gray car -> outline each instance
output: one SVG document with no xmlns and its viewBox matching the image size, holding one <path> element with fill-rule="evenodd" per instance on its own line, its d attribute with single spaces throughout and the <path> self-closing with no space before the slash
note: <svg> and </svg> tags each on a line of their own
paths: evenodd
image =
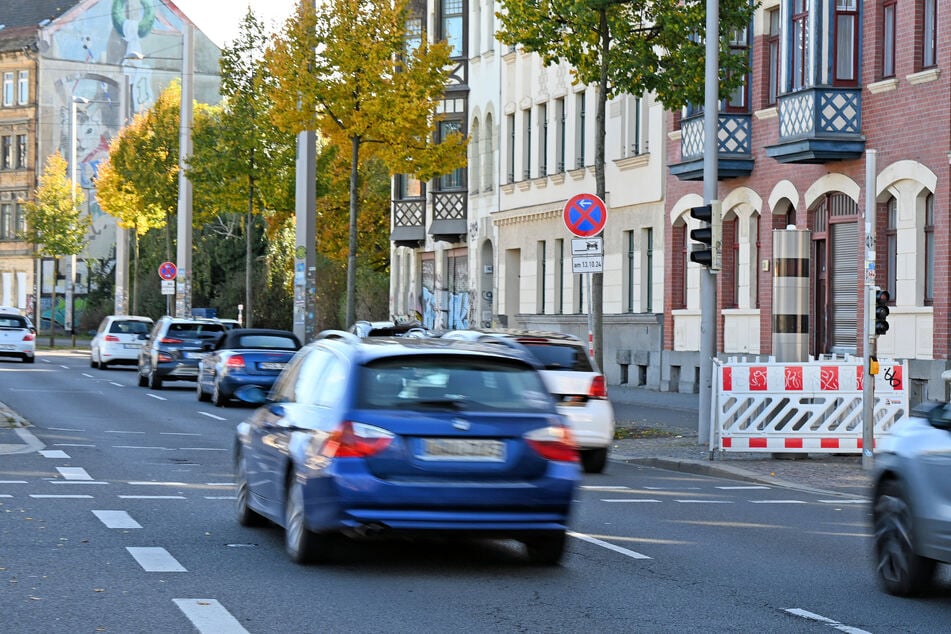
<svg viewBox="0 0 951 634">
<path fill-rule="evenodd" d="M 873 516 L 876 570 L 880 583 L 888 593 L 901 596 L 916 596 L 930 587 L 938 563 L 951 563 L 951 403 L 927 403 L 915 409 L 912 414 L 894 426 L 890 434 L 881 440 L 874 459 L 873 498 Z"/>
</svg>

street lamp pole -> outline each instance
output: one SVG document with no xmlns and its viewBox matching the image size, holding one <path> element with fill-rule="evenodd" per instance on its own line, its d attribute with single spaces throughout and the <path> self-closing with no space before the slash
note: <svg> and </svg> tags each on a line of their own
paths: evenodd
<svg viewBox="0 0 951 634">
<path fill-rule="evenodd" d="M 78 141 L 77 126 L 77 105 L 82 104 L 88 104 L 89 100 L 80 96 L 73 96 L 70 105 L 70 162 L 71 200 L 75 206 L 77 195 L 78 179 L 77 150 Z M 75 287 L 77 260 L 76 254 L 70 254 L 70 261 L 69 272 L 66 285 L 65 310 L 64 329 L 70 333 L 73 347 L 75 347 L 76 339 L 74 324 L 74 315 Z M 51 305 L 51 333 L 55 327 L 55 305 Z M 53 282 L 54 291 L 56 283 L 55 258 L 54 259 Z"/>
</svg>

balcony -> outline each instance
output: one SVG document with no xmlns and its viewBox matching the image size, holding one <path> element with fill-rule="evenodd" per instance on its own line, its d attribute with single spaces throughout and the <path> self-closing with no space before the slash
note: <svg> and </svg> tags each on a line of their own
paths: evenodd
<svg viewBox="0 0 951 634">
<path fill-rule="evenodd" d="M 467 220 L 467 193 L 463 191 L 432 192 L 433 202 L 433 219 L 429 231 L 435 241 L 456 242 L 464 242 L 468 233 Z"/>
<path fill-rule="evenodd" d="M 720 113 L 718 117 L 717 146 L 717 158 L 718 180 L 747 176 L 752 172 L 754 164 L 751 149 L 751 114 Z M 683 181 L 698 181 L 703 179 L 703 159 L 705 141 L 704 126 L 704 117 L 703 112 L 683 118 L 681 124 L 681 162 L 670 165 L 670 173 Z"/>
<path fill-rule="evenodd" d="M 778 101 L 779 141 L 776 145 L 765 147 L 766 154 L 781 163 L 819 164 L 834 161 L 860 158 L 865 149 L 865 138 L 861 133 L 861 89 L 824 86 L 807 88 L 780 96 Z"/>
<path fill-rule="evenodd" d="M 397 246 L 416 248 L 421 247 L 425 240 L 425 198 L 420 198 L 393 200 L 393 228 L 389 239 Z"/>
</svg>

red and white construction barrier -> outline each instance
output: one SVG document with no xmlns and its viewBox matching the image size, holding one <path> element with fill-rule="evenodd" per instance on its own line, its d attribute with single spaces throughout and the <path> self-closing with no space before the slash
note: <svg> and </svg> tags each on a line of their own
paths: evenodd
<svg viewBox="0 0 951 634">
<path fill-rule="evenodd" d="M 714 405 L 711 449 L 748 452 L 861 453 L 863 432 L 863 381 L 870 379 L 860 360 L 848 358 L 840 361 L 812 361 L 803 363 L 714 361 Z M 908 411 L 907 367 L 903 364 L 883 361 L 875 379 L 874 438 L 888 433 L 888 428 Z"/>
</svg>

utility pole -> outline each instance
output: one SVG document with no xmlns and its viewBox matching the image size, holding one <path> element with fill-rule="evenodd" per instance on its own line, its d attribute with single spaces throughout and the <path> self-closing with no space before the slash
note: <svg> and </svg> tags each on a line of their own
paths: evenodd
<svg viewBox="0 0 951 634">
<path fill-rule="evenodd" d="M 192 263 L 192 185 L 186 174 L 187 165 L 192 153 L 192 144 L 191 131 L 193 115 L 194 71 L 194 44 L 193 27 L 190 22 L 186 22 L 183 37 L 182 72 L 182 82 L 180 114 L 179 191 L 177 233 L 177 266 L 175 315 L 179 317 L 191 317 L 192 311 L 191 291 Z"/>
<path fill-rule="evenodd" d="M 877 151 L 873 149 L 866 149 L 866 159 L 865 244 L 865 295 L 864 312 L 865 316 L 863 332 L 865 336 L 865 344 L 863 348 L 863 423 L 862 446 L 862 466 L 864 470 L 871 470 L 873 466 L 874 450 L 874 385 L 877 373 L 877 360 L 876 356 L 877 338 L 876 318 L 875 257 L 876 225 L 875 220 L 875 186 L 877 163 Z"/>
</svg>

